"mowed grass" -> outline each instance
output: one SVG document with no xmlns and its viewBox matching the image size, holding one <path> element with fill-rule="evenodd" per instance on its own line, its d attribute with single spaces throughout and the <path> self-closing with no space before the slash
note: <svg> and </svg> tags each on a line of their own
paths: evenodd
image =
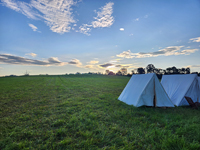
<svg viewBox="0 0 200 150">
<path fill-rule="evenodd" d="M 143 107 L 137 108 L 128 105 L 118 100 L 117 99 L 129 80 L 129 77 L 119 76 L 87 75 L 70 75 L 66 76 L 42 76 L 12 77 L 0 78 L 0 149 L 91 149 L 166 149 L 173 150 L 178 149 L 184 149 L 195 150 L 200 149 L 200 110 L 195 110 L 188 107 L 179 107 L 163 109 L 164 108 L 149 108 Z"/>
</svg>

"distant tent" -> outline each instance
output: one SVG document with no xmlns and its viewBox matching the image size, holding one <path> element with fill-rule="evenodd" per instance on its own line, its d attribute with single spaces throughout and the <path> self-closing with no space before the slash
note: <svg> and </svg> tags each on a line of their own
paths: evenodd
<svg viewBox="0 0 200 150">
<path fill-rule="evenodd" d="M 148 106 L 165 107 L 174 107 L 174 105 L 173 104 L 164 90 L 157 77 L 156 74 L 152 73 L 148 74 L 133 75 L 124 89 L 118 99 L 121 101 L 125 102 L 126 104 L 133 105 L 137 107 L 143 106 L 144 105 Z"/>
<path fill-rule="evenodd" d="M 199 96 L 198 78 L 196 74 L 182 74 L 180 75 L 163 75 L 162 78 L 161 83 L 163 86 L 163 87 L 167 93 L 169 97 L 174 104 L 174 105 L 178 106 L 189 105 L 184 96 L 190 97 L 196 103 Z"/>
</svg>

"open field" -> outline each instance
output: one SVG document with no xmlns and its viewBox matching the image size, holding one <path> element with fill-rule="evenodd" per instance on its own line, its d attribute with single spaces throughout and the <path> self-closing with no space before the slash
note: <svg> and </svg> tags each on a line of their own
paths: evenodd
<svg viewBox="0 0 200 150">
<path fill-rule="evenodd" d="M 128 81 L 130 77 L 118 76 L 88 75 L 69 75 L 67 76 L 42 76 L 12 77 L 0 78 L 0 144 L 0 149 L 141 149 L 186 149 L 195 150 L 200 149 L 200 110 L 194 110 L 187 107 L 178 107 L 165 109 L 159 108 L 149 108 L 143 107 L 137 108 L 125 104 L 117 99 Z"/>
</svg>

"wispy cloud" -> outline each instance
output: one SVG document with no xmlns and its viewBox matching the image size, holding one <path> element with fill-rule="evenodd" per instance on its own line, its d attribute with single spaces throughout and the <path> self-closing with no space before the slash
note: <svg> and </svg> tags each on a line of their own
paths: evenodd
<svg viewBox="0 0 200 150">
<path fill-rule="evenodd" d="M 41 19 L 49 26 L 52 31 L 58 33 L 62 33 L 69 32 L 71 28 L 72 25 L 71 24 L 76 22 L 73 17 L 72 14 L 72 9 L 71 7 L 77 3 L 72 0 L 33 0 L 29 3 L 18 1 L 17 2 L 12 0 L 2 0 L 2 4 L 9 8 L 10 8 L 14 10 L 23 14 L 29 18 L 36 19 Z"/>
<path fill-rule="evenodd" d="M 29 55 L 33 57 L 36 57 L 38 55 L 34 53 L 28 53 L 24 55 Z"/>
<path fill-rule="evenodd" d="M 200 65 L 189 65 L 187 66 L 186 65 L 186 69 L 187 67 L 191 68 L 200 68 Z"/>
<path fill-rule="evenodd" d="M 61 62 L 57 59 L 59 58 L 53 57 L 46 59 L 48 60 L 43 61 L 34 59 L 30 59 L 18 56 L 16 56 L 9 54 L 0 54 L 0 63 L 10 64 L 19 65 L 31 65 L 46 66 L 50 66 L 55 65 L 62 66 L 68 64 L 67 62 Z"/>
<path fill-rule="evenodd" d="M 78 32 L 85 34 L 89 36 L 90 34 L 88 33 L 92 31 L 91 30 L 92 25 L 84 24 L 79 27 L 79 31 Z"/>
<path fill-rule="evenodd" d="M 139 58 L 152 57 L 163 56 L 178 55 L 190 55 L 190 54 L 195 52 L 199 50 L 197 49 L 189 49 L 181 50 L 182 47 L 185 47 L 183 46 L 171 46 L 167 47 L 163 49 L 153 52 L 149 52 L 145 53 L 146 52 L 133 53 L 129 50 L 123 52 L 115 56 L 118 56 L 116 57 L 129 58 Z"/>
<path fill-rule="evenodd" d="M 114 3 L 112 2 L 107 3 L 104 7 L 100 8 L 101 11 L 97 12 L 97 17 L 94 17 L 95 21 L 92 22 L 92 24 L 94 28 L 101 27 L 108 27 L 112 25 L 114 21 L 114 17 L 112 15 L 113 11 L 113 7 Z"/>
<path fill-rule="evenodd" d="M 200 37 L 195 37 L 197 38 L 191 38 L 190 41 L 195 42 L 200 42 Z"/>
<path fill-rule="evenodd" d="M 20 9 L 18 5 L 15 1 L 11 0 L 1 0 L 3 5 L 7 7 L 16 11 L 20 11 Z"/>
<path fill-rule="evenodd" d="M 37 31 L 38 28 L 34 25 L 33 24 L 29 24 L 30 28 L 31 27 L 33 31 Z"/>
<path fill-rule="evenodd" d="M 30 3 L 20 1 L 8 0 L 2 0 L 2 5 L 21 13 L 29 18 L 34 19 L 39 19 L 43 21 L 49 26 L 51 31 L 58 33 L 63 33 L 71 31 L 69 30 L 74 30 L 77 32 L 84 33 L 82 34 L 90 35 L 91 28 L 105 27 L 109 27 L 113 24 L 114 20 L 114 17 L 112 16 L 114 3 L 112 2 L 107 3 L 106 5 L 100 8 L 100 11 L 96 12 L 98 16 L 93 18 L 96 19 L 90 23 L 92 24 L 84 24 L 79 27 L 79 30 L 75 30 L 77 20 L 73 17 L 73 12 L 72 5 L 73 7 L 76 3 L 78 3 L 73 0 L 31 0 Z M 34 28 L 32 29 L 35 31 L 38 29 Z"/>
<path fill-rule="evenodd" d="M 121 64 L 109 63 L 105 63 L 101 65 L 98 66 L 101 68 L 105 68 L 103 69 L 108 68 L 122 68 L 123 67 L 128 68 L 132 65 L 130 64 Z"/>
<path fill-rule="evenodd" d="M 123 31 L 124 31 L 124 28 L 121 28 L 118 30 Z"/>
<path fill-rule="evenodd" d="M 89 31 L 90 33 L 92 28 L 106 27 L 110 27 L 114 22 L 114 17 L 112 15 L 113 11 L 113 7 L 114 3 L 112 2 L 110 2 L 108 3 L 104 6 L 99 9 L 102 11 L 96 12 L 96 9 L 95 12 L 97 13 L 97 17 L 94 17 L 95 21 L 92 21 L 91 24 L 83 24 L 78 28 L 80 29 L 75 31 L 78 32 L 85 34 L 89 36 L 89 34 L 90 36 Z"/>
</svg>

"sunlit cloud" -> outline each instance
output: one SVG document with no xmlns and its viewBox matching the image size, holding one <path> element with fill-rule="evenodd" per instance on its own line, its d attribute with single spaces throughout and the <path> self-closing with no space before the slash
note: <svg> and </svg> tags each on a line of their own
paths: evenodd
<svg viewBox="0 0 200 150">
<path fill-rule="evenodd" d="M 121 28 L 118 30 L 123 31 L 124 31 L 124 28 Z"/>
<path fill-rule="evenodd" d="M 29 65 L 36 66 L 34 65 L 39 66 L 51 66 L 55 65 L 62 66 L 67 64 L 67 62 L 61 62 L 57 59 L 59 58 L 53 57 L 46 59 L 48 60 L 41 61 L 43 60 L 29 59 L 24 57 L 16 56 L 9 54 L 0 54 L 0 63 L 6 64 L 21 65 Z"/>
<path fill-rule="evenodd" d="M 38 28 L 34 25 L 33 24 L 29 24 L 30 28 L 31 27 L 33 31 L 37 31 Z"/>
<path fill-rule="evenodd" d="M 87 63 L 93 65 L 94 64 L 98 64 L 99 62 L 100 61 L 93 60 Z"/>
<path fill-rule="evenodd" d="M 188 68 L 200 68 L 200 65 L 189 65 L 184 68 L 190 67 Z"/>
<path fill-rule="evenodd" d="M 195 37 L 197 38 L 191 38 L 190 41 L 195 42 L 200 42 L 200 37 Z"/>
<path fill-rule="evenodd" d="M 81 67 L 82 66 L 82 62 L 81 64 L 80 60 L 77 59 L 73 59 L 69 61 L 68 64 L 75 65 L 78 67 Z"/>
<path fill-rule="evenodd" d="M 163 56 L 178 55 L 190 55 L 190 54 L 195 52 L 199 50 L 197 49 L 189 49 L 181 50 L 182 47 L 185 47 L 183 46 L 170 46 L 168 47 L 167 47 L 163 49 L 159 50 L 155 52 L 145 52 L 133 53 L 129 50 L 123 52 L 115 56 L 118 56 L 116 57 L 129 58 L 139 58 L 152 57 Z"/>
<path fill-rule="evenodd" d="M 114 20 L 114 17 L 112 15 L 113 11 L 113 7 L 114 3 L 112 2 L 107 3 L 105 6 L 104 6 L 101 8 L 99 9 L 102 10 L 97 12 L 97 17 L 94 17 L 95 21 L 92 22 L 92 24 L 94 28 L 101 27 L 109 27 L 113 24 Z"/>
<path fill-rule="evenodd" d="M 38 55 L 34 53 L 28 53 L 24 55 L 29 55 L 33 57 L 36 57 Z"/>
</svg>

